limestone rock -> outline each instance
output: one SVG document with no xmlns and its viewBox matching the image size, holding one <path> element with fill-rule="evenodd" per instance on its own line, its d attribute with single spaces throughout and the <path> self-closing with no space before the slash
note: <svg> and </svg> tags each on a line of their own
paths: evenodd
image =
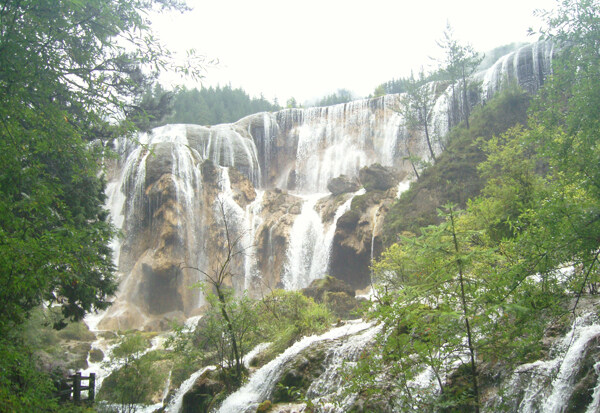
<svg viewBox="0 0 600 413">
<path fill-rule="evenodd" d="M 371 191 L 353 198 L 351 209 L 339 218 L 334 236 L 329 267 L 329 274 L 348 283 L 353 289 L 362 289 L 370 284 L 370 267 L 372 260 L 378 257 L 383 250 L 382 229 L 383 217 L 388 210 L 395 197 L 395 186 L 386 191 Z"/>
</svg>

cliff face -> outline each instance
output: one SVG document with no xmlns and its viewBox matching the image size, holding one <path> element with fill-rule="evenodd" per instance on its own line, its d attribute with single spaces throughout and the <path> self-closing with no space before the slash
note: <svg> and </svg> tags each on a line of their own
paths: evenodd
<svg viewBox="0 0 600 413">
<path fill-rule="evenodd" d="M 401 96 L 391 95 L 322 108 L 294 109 L 251 115 L 235 123 L 208 127 L 193 125 L 168 125 L 139 136 L 137 144 L 124 140 L 116 146 L 120 161 L 109 167 L 108 204 L 113 221 L 124 235 L 113 242 L 122 285 L 115 302 L 100 324 L 100 328 L 113 329 L 141 328 L 166 329 L 170 319 L 183 319 L 200 311 L 205 302 L 199 289 L 189 288 L 218 266 L 226 247 L 225 224 L 240 250 L 232 264 L 232 283 L 237 291 L 247 290 L 256 296 L 273 288 L 304 288 L 313 280 L 329 273 L 346 281 L 358 289 L 370 284 L 369 264 L 381 251 L 381 226 L 384 215 L 397 193 L 397 183 L 409 180 L 413 168 L 406 158 L 410 155 L 429 159 L 429 149 L 424 137 L 406 130 L 401 115 L 396 111 Z M 484 92 L 471 103 L 489 98 L 502 84 L 501 79 L 510 76 L 532 91 L 538 88 L 549 71 L 551 45 L 541 44 L 526 47 L 502 59 L 488 71 L 478 75 Z M 451 114 L 447 92 L 439 91 L 429 131 L 433 136 L 442 137 L 446 135 Z M 442 151 L 441 139 L 436 139 L 432 147 L 437 154 Z"/>
</svg>

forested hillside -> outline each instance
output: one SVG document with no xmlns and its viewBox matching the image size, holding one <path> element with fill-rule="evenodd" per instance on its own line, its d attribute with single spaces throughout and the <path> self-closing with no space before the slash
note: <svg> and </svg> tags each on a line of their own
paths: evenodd
<svg viewBox="0 0 600 413">
<path fill-rule="evenodd" d="M 282 109 L 278 104 L 270 102 L 263 97 L 252 98 L 240 88 L 233 88 L 228 85 L 221 88 L 221 86 L 197 89 L 182 88 L 173 92 L 171 113 L 161 120 L 160 125 L 170 123 L 182 123 L 206 125 L 211 125 L 234 122 L 248 115 L 265 111 L 276 111 Z"/>
</svg>

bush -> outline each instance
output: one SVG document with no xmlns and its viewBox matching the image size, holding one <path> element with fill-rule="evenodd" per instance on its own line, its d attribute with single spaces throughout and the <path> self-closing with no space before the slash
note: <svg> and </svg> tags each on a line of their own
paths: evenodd
<svg viewBox="0 0 600 413">
<path fill-rule="evenodd" d="M 260 312 L 261 318 L 259 322 L 262 327 L 262 334 L 265 340 L 273 343 L 266 351 L 261 362 L 266 363 L 303 336 L 320 333 L 330 328 L 334 318 L 329 309 L 323 304 L 319 304 L 310 298 L 297 291 L 276 290 L 261 300 L 264 311 Z"/>
</svg>

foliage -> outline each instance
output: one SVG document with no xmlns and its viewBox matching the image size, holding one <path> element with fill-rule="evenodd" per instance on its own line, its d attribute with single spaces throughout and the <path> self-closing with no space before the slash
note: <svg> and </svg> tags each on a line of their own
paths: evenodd
<svg viewBox="0 0 600 413">
<path fill-rule="evenodd" d="M 34 411 L 52 408 L 49 396 L 42 397 L 49 387 L 43 374 L 35 376 L 29 348 L 17 349 L 11 342 L 14 332 L 43 301 L 57 306 L 63 313 L 54 326 L 65 327 L 63 319 L 78 320 L 93 309 L 105 309 L 116 288 L 109 242 L 114 234 L 103 206 L 105 198 L 100 160 L 107 155 L 104 150 L 109 139 L 133 130 L 142 118 L 126 119 L 135 107 L 142 108 L 141 93 L 153 80 L 158 69 L 170 67 L 168 55 L 152 36 L 147 15 L 151 10 L 166 9 L 185 10 L 181 0 L 144 0 L 126 1 L 104 0 L 69 1 L 33 0 L 5 0 L 0 10 L 0 205 L 0 344 L 6 353 L 2 360 L 1 404 L 9 403 L 11 411 Z M 188 67 L 182 71 L 196 72 Z"/>
<path fill-rule="evenodd" d="M 419 234 L 419 228 L 440 222 L 435 209 L 449 201 L 464 209 L 468 200 L 477 196 L 485 184 L 485 177 L 480 176 L 477 167 L 487 156 L 482 148 L 485 141 L 504 132 L 516 124 L 524 124 L 526 120 L 526 113 L 531 98 L 524 92 L 513 86 L 506 89 L 494 97 L 484 106 L 477 108 L 471 115 L 470 130 L 463 127 L 454 128 L 450 133 L 446 149 L 437 159 L 436 163 L 422 172 L 418 181 L 412 183 L 410 188 L 392 206 L 385 218 L 385 241 L 389 247 L 396 239 L 396 235 L 408 231 Z"/>
<path fill-rule="evenodd" d="M 441 73 L 445 74 L 450 83 L 452 92 L 451 97 L 453 106 L 451 110 L 451 114 L 460 114 L 459 119 L 450 118 L 450 127 L 455 126 L 460 121 L 464 121 L 468 130 L 471 106 L 468 92 L 470 88 L 469 79 L 482 62 L 483 58 L 479 53 L 475 51 L 471 45 L 459 43 L 454 37 L 453 31 L 450 25 L 448 24 L 443 34 L 443 39 L 438 44 L 445 54 L 442 64 Z M 456 95 L 456 86 L 460 91 L 460 99 Z"/>
<path fill-rule="evenodd" d="M 408 80 L 406 86 L 406 92 L 402 96 L 400 100 L 400 105 L 395 110 L 401 113 L 408 131 L 411 136 L 416 133 L 425 137 L 428 147 L 431 160 L 435 163 L 436 157 L 432 145 L 433 136 L 429 133 L 429 127 L 433 114 L 433 103 L 435 100 L 435 83 L 427 83 L 428 78 L 423 70 L 421 70 L 416 80 L 412 74 Z M 418 178 L 418 172 L 407 144 L 408 157 Z"/>
<path fill-rule="evenodd" d="M 388 94 L 405 93 L 408 89 L 408 85 L 410 82 L 410 78 L 401 78 L 397 79 L 393 79 L 377 86 L 374 91 L 373 97 L 383 96 L 382 95 Z"/>
<path fill-rule="evenodd" d="M 241 367 L 243 358 L 252 348 L 256 341 L 257 323 L 256 307 L 254 302 L 245 294 L 238 298 L 234 296 L 233 290 L 228 288 L 223 291 L 224 301 L 220 300 L 215 294 L 208 292 L 207 297 L 210 307 L 202 319 L 195 337 L 196 345 L 211 352 L 212 356 L 205 355 L 210 362 L 220 365 L 225 370 L 236 370 Z M 223 314 L 225 310 L 229 320 L 225 320 Z M 233 348 L 234 341 L 236 345 L 237 355 Z"/>
<path fill-rule="evenodd" d="M 325 106 L 329 106 L 344 103 L 351 102 L 354 98 L 353 94 L 347 89 L 339 89 L 334 93 L 326 96 L 317 101 L 316 106 L 322 107 Z"/>
<path fill-rule="evenodd" d="M 21 338 L 12 332 L 5 339 L 0 341 L 0 368 L 2 372 L 0 376 L 0 411 L 8 412 L 15 411 L 32 411 L 45 412 L 58 411 L 58 404 L 53 395 L 55 388 L 49 375 L 38 371 L 33 354 L 24 344 Z"/>
<path fill-rule="evenodd" d="M 151 404 L 153 395 L 162 389 L 166 377 L 166 373 L 159 363 L 166 356 L 156 351 L 144 354 L 149 345 L 148 339 L 138 332 L 124 336 L 113 350 L 111 362 L 118 366 L 104 381 L 98 396 L 98 400 L 105 400 L 119 405 L 119 412 L 135 412 L 138 404 Z"/>
<path fill-rule="evenodd" d="M 333 316 L 324 304 L 318 304 L 311 298 L 307 297 L 300 292 L 296 291 L 275 290 L 270 294 L 264 297 L 259 303 L 261 309 L 259 322 L 262 327 L 261 333 L 265 340 L 272 343 L 268 351 L 273 355 L 280 353 L 302 337 L 322 332 L 329 328 L 333 320 Z"/>
<path fill-rule="evenodd" d="M 252 300 L 245 294 L 236 298 L 230 288 L 225 296 L 228 313 L 242 358 L 255 346 L 262 342 L 271 342 L 270 346 L 261 354 L 259 364 L 265 363 L 283 351 L 301 337 L 325 331 L 332 325 L 333 317 L 325 305 L 315 303 L 313 299 L 307 297 L 296 291 L 276 290 L 259 300 Z M 232 373 L 221 377 L 231 390 L 239 384 L 235 376 L 236 367 L 228 328 L 220 309 L 221 303 L 214 293 L 207 294 L 211 306 L 198 324 L 190 329 L 175 326 L 175 337 L 168 343 L 174 350 L 181 372 L 175 372 L 172 377 L 174 383 L 187 377 L 182 366 L 196 366 L 187 370 L 188 374 L 208 363 L 219 364 L 225 372 Z M 177 380 L 176 375 L 182 377 Z"/>
</svg>

